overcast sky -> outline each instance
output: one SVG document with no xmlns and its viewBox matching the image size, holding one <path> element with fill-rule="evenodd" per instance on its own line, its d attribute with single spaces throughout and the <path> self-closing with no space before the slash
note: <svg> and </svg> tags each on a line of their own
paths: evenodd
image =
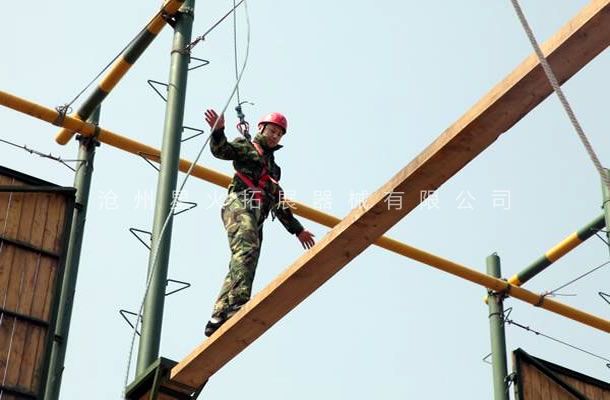
<svg viewBox="0 0 610 400">
<path fill-rule="evenodd" d="M 287 2 L 260 0 L 248 2 L 251 22 L 250 59 L 240 88 L 242 99 L 255 103 L 244 110 L 252 126 L 267 111 L 285 112 L 290 127 L 276 160 L 283 168 L 282 182 L 293 198 L 342 218 L 359 198 L 378 189 L 532 52 L 509 1 L 468 0 L 457 2 L 389 1 L 385 2 L 331 1 Z M 488 320 L 483 288 L 376 247 L 371 247 L 221 370 L 208 383 L 201 398 L 305 399 L 492 398 L 491 367 L 481 360 L 490 352 Z M 389 236 L 484 272 L 487 255 L 499 252 L 505 278 L 519 271 L 559 241 L 600 214 L 601 193 L 598 175 L 555 97 L 546 100 L 437 191 L 435 207 L 421 205 L 388 232 Z M 129 233 L 127 228 L 151 229 L 157 172 L 139 158 L 105 145 L 98 147 L 61 399 L 120 399 L 132 332 L 119 315 L 119 309 L 137 310 L 143 296 L 148 253 Z M 1 28 L 0 89 L 51 107 L 69 102 L 151 18 L 160 2 L 37 0 L 6 3 Z M 160 355 L 178 361 L 203 340 L 203 329 L 227 269 L 229 251 L 219 212 L 225 190 L 196 179 L 189 179 L 185 200 L 198 202 L 198 208 L 175 218 L 169 278 L 190 282 L 193 287 L 167 298 Z M 146 85 L 147 78 L 167 82 L 172 31 L 166 28 L 103 104 L 101 125 L 119 134 L 160 147 L 165 103 Z M 230 18 L 194 49 L 193 56 L 210 60 L 210 64 L 189 75 L 185 125 L 205 129 L 202 113 L 206 107 L 222 108 L 234 84 L 233 27 Z M 610 55 L 605 51 L 563 87 L 603 164 L 610 159 L 608 98 Z M 608 338 L 604 333 L 510 299 L 513 320 L 607 358 Z M 511 326 L 507 328 L 508 351 L 521 347 L 529 353 L 607 381 L 610 373 L 603 361 Z M 52 140 L 57 127 L 0 107 L 0 138 L 69 159 L 76 157 L 76 142 L 61 147 Z M 580 274 L 608 260 L 608 248 L 595 237 L 526 285 L 533 291 L 552 290 Z M 254 291 L 259 291 L 303 252 L 299 244 L 277 221 L 268 221 Z M 523 7 L 540 41 L 549 38 L 588 2 L 583 0 L 523 0 Z M 72 186 L 74 173 L 60 164 L 3 144 L 2 165 L 61 185 Z M 603 269 L 563 290 L 559 300 L 606 318 L 610 309 L 596 293 L 609 290 L 610 271 Z M 200 35 L 233 5 L 231 1 L 198 1 L 193 34 Z M 231 163 L 215 160 L 206 149 L 201 164 L 230 175 Z M 242 62 L 246 44 L 245 14 L 239 9 L 237 44 Z M 182 145 L 181 157 L 192 159 L 204 142 L 202 136 Z M 329 229 L 300 219 L 320 239 Z M 230 128 L 237 121 L 233 111 L 226 116 Z"/>
</svg>

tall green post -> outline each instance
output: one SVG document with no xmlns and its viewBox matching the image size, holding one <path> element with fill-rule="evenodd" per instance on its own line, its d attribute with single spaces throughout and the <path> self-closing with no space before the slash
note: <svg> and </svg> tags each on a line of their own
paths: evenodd
<svg viewBox="0 0 610 400">
<path fill-rule="evenodd" d="M 509 400 L 506 380 L 507 374 L 507 362 L 505 334 L 503 319 L 504 314 L 503 303 L 503 295 L 500 293 L 491 293 L 490 291 L 488 301 L 490 330 L 492 354 L 492 362 L 494 389 L 494 400 Z M 500 257 L 495 253 L 486 258 L 487 274 L 500 279 L 501 275 Z"/>
<path fill-rule="evenodd" d="M 99 143 L 94 137 L 78 136 L 79 146 L 77 159 L 79 160 L 75 174 L 74 185 L 76 189 L 75 209 L 73 215 L 65 265 L 65 269 L 61 288 L 55 334 L 52 346 L 48 372 L 44 393 L 44 400 L 58 400 L 59 396 L 71 318 L 81 251 L 93 170 L 95 150 Z M 88 120 L 96 126 L 99 122 L 100 109 L 99 105 Z"/>
<path fill-rule="evenodd" d="M 609 244 L 610 242 L 610 191 L 605 183 L 602 178 L 603 207 L 606 225 L 606 235 Z M 608 169 L 604 169 L 607 176 L 610 173 Z"/>
<path fill-rule="evenodd" d="M 189 58 L 189 54 L 183 50 L 190 43 L 194 12 L 195 0 L 187 0 L 176 15 L 174 39 L 172 45 L 168 92 L 161 155 L 161 162 L 156 197 L 151 246 L 148 269 L 149 288 L 145 301 L 142 318 L 142 327 L 137 360 L 136 377 L 144 371 L 158 358 L 163 318 L 164 301 L 167 278 L 173 219 L 171 214 L 171 205 L 175 194 L 178 170 Z M 161 237 L 161 232 L 168 215 L 170 219 Z"/>
</svg>

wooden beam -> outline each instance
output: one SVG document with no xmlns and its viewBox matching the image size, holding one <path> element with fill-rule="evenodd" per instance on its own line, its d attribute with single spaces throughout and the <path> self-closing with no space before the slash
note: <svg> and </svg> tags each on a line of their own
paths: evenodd
<svg viewBox="0 0 610 400">
<path fill-rule="evenodd" d="M 437 189 L 548 96 L 552 90 L 536 58 L 533 54 L 486 95 L 417 157 L 368 199 L 365 206 L 355 209 L 310 250 L 297 259 L 290 267 L 258 294 L 212 336 L 200 345 L 171 371 L 170 380 L 195 387 L 206 380 L 318 288 L 420 203 L 420 191 Z M 594 0 L 586 7 L 542 47 L 561 83 L 566 81 L 610 44 L 610 0 Z M 401 202 L 400 207 L 390 207 L 395 200 Z"/>
</svg>

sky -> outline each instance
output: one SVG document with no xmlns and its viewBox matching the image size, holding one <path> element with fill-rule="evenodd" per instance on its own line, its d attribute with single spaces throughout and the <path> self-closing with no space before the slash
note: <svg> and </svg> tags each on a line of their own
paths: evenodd
<svg viewBox="0 0 610 400">
<path fill-rule="evenodd" d="M 359 198 L 377 190 L 532 52 L 509 1 L 466 0 L 458 2 L 389 1 L 385 2 L 287 2 L 260 0 L 248 3 L 251 34 L 250 55 L 239 90 L 251 125 L 267 112 L 280 111 L 289 118 L 289 131 L 276 158 L 283 170 L 282 183 L 292 198 L 339 217 L 347 215 Z M 430 398 L 481 399 L 492 397 L 491 366 L 481 361 L 490 351 L 488 317 L 481 287 L 376 247 L 369 248 L 210 379 L 200 398 L 332 399 L 365 399 Z M 388 232 L 388 236 L 484 272 L 486 256 L 498 252 L 504 277 L 513 276 L 563 238 L 601 214 L 600 179 L 555 96 L 548 98 L 437 191 L 437 204 L 421 204 Z M 61 398 L 121 399 L 132 332 L 119 315 L 119 309 L 137 310 L 144 294 L 148 251 L 129 234 L 128 228 L 151 229 L 157 173 L 141 159 L 103 144 L 97 151 Z M 159 2 L 34 1 L 5 4 L 6 17 L 0 27 L 0 89 L 53 108 L 71 101 L 159 9 Z M 202 332 L 228 266 L 229 252 L 219 213 L 225 190 L 191 177 L 187 182 L 184 200 L 197 201 L 198 207 L 174 219 L 169 278 L 188 282 L 193 286 L 166 299 L 160 356 L 179 361 L 204 339 Z M 159 148 L 166 105 L 146 84 L 146 80 L 168 80 L 172 32 L 166 27 L 103 104 L 100 126 Z M 189 74 L 184 124 L 207 131 L 202 110 L 224 106 L 235 82 L 232 19 L 228 19 L 194 49 L 193 56 L 210 60 L 210 64 Z M 606 50 L 563 86 L 602 163 L 610 159 L 608 98 L 610 55 Z M 608 359 L 606 334 L 512 299 L 506 302 L 513 320 Z M 506 332 L 508 352 L 520 347 L 530 354 L 607 381 L 610 373 L 604 361 L 509 325 Z M 66 159 L 76 158 L 76 141 L 62 147 L 54 142 L 55 126 L 0 107 L 0 138 Z M 536 293 L 552 290 L 609 259 L 607 245 L 594 237 L 525 285 Z M 276 221 L 268 220 L 254 290 L 258 292 L 303 252 L 298 242 Z M 581 0 L 522 0 L 523 8 L 540 42 L 550 37 L 588 2 Z M 562 290 L 558 300 L 607 319 L 610 308 L 596 293 L 609 290 L 610 271 L 604 268 Z M 2 144 L 2 165 L 64 186 L 73 185 L 73 172 L 60 164 Z M 194 35 L 201 35 L 234 4 L 229 1 L 198 1 L 195 7 Z M 238 14 L 237 39 L 240 64 L 246 51 L 246 21 L 243 6 Z M 231 175 L 231 164 L 214 158 L 207 149 L 200 164 Z M 193 159 L 205 141 L 202 136 L 182 144 L 181 157 Z M 320 239 L 329 228 L 300 219 Z M 236 115 L 229 109 L 227 127 L 236 123 Z M 230 139 L 238 133 L 227 129 Z"/>
</svg>

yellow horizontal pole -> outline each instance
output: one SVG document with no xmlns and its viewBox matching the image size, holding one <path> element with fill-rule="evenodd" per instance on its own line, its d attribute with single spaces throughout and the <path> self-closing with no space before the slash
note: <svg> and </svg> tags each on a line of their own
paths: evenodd
<svg viewBox="0 0 610 400">
<path fill-rule="evenodd" d="M 508 293 L 510 296 L 606 332 L 610 332 L 610 321 L 582 311 L 504 281 L 398 241 L 382 235 L 374 244 L 391 251 L 457 276 L 492 290 Z M 87 137 L 95 134 L 97 126 L 66 115 L 62 121 L 58 121 L 59 115 L 57 111 L 4 92 L 0 90 L 0 104 L 42 120 L 71 129 L 77 130 Z M 98 140 L 112 146 L 131 153 L 144 156 L 158 162 L 160 151 L 155 148 L 117 134 L 103 128 L 99 128 Z M 338 223 L 340 219 L 295 201 L 287 200 L 293 206 L 296 214 L 331 228 Z M 191 175 L 226 188 L 230 183 L 231 177 L 200 165 L 195 165 Z M 193 163 L 187 160 L 181 159 L 179 163 L 179 169 L 183 172 L 187 171 Z"/>
<path fill-rule="evenodd" d="M 96 130 L 96 126 L 70 116 L 65 116 L 62 121 L 58 121 L 59 113 L 55 110 L 5 92 L 0 91 L 0 104 L 7 107 L 53 124 L 81 132 L 85 136 L 92 136 Z M 158 149 L 120 135 L 103 128 L 99 128 L 98 141 L 136 155 L 140 155 L 157 162 L 159 161 L 160 153 Z M 287 199 L 287 203 L 290 204 L 295 214 L 328 227 L 334 227 L 341 220 L 336 217 L 295 201 Z M 232 180 L 230 176 L 197 164 L 192 171 L 193 176 L 223 187 L 228 187 Z M 377 241 L 378 245 L 391 251 L 408 257 L 412 249 L 417 250 L 416 248 L 406 245 L 400 242 L 383 236 Z M 187 173 L 193 162 L 180 158 L 179 165 L 180 171 Z"/>
<path fill-rule="evenodd" d="M 518 286 L 509 283 L 505 281 L 467 267 L 454 262 L 426 252 L 396 241 L 392 239 L 383 237 L 380 241 L 385 242 L 389 245 L 393 245 L 403 253 L 408 253 L 410 258 L 451 274 L 498 292 L 504 292 L 513 297 L 535 306 L 548 310 L 568 318 L 603 331 L 610 333 L 610 321 L 582 311 L 565 304 L 550 299 L 544 295 L 538 294 Z"/>
<path fill-rule="evenodd" d="M 62 122 L 61 120 L 59 112 L 55 110 L 16 96 L 4 91 L 0 91 L 0 105 L 4 106 L 50 123 L 54 125 L 65 127 L 73 130 L 77 130 L 87 136 L 93 135 L 95 131 L 95 126 L 86 122 L 77 119 L 66 115 Z"/>
</svg>

